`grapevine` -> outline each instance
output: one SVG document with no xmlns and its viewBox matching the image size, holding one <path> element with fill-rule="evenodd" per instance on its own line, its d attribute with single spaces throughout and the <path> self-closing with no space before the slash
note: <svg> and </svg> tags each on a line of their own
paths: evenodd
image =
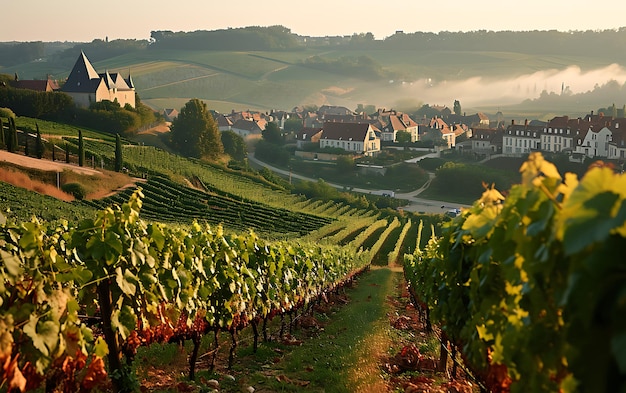
<svg viewBox="0 0 626 393">
<path fill-rule="evenodd" d="M 521 169 L 522 183 L 514 186 L 505 196 L 492 187 L 487 187 L 482 197 L 470 208 L 444 226 L 442 237 L 433 237 L 425 248 L 405 257 L 405 273 L 417 297 L 429 305 L 431 317 L 440 324 L 450 340 L 461 348 L 467 361 L 486 382 L 492 391 L 525 391 L 600 392 L 623 391 L 626 387 L 625 323 L 626 307 L 626 266 L 619 256 L 626 245 L 626 175 L 615 173 L 610 167 L 600 164 L 590 169 L 581 180 L 571 173 L 562 178 L 554 166 L 537 153 L 532 153 Z"/>
<path fill-rule="evenodd" d="M 237 342 L 237 332 L 251 323 L 292 312 L 307 305 L 347 282 L 367 267 L 369 261 L 350 248 L 295 241 L 266 242 L 251 232 L 244 234 L 225 233 L 221 226 L 212 227 L 195 223 L 188 227 L 174 227 L 142 221 L 138 216 L 142 206 L 142 192 L 137 190 L 126 203 L 102 209 L 92 218 L 82 220 L 75 226 L 65 222 L 56 227 L 35 221 L 0 227 L 1 280 L 0 295 L 0 359 L 5 365 L 1 375 L 2 383 L 10 389 L 26 391 L 57 380 L 62 371 L 67 377 L 59 382 L 68 391 L 77 386 L 86 391 L 97 386 L 109 375 L 116 392 L 130 391 L 137 381 L 129 366 L 139 345 L 176 340 L 193 340 L 195 348 L 189 364 L 192 378 L 201 336 L 223 330 L 232 334 L 231 364 Z M 98 320 L 100 334 L 96 334 L 81 321 Z"/>
</svg>

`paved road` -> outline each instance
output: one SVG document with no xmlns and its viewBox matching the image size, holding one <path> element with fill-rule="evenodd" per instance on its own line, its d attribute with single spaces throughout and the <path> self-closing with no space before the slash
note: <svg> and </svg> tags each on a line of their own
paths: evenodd
<svg viewBox="0 0 626 393">
<path fill-rule="evenodd" d="M 395 197 L 401 199 L 405 199 L 409 201 L 409 205 L 403 207 L 404 210 L 408 211 L 428 213 L 444 213 L 452 209 L 466 207 L 470 207 L 467 205 L 462 205 L 457 203 L 445 201 L 431 200 L 417 197 L 428 187 L 434 177 L 434 173 L 429 173 L 430 177 L 428 181 L 419 189 L 406 193 L 396 193 Z M 254 157 L 253 153 L 248 153 L 249 162 L 253 163 L 259 166 L 265 167 L 284 176 L 307 181 L 316 181 L 318 180 L 290 172 L 273 166 L 259 160 Z M 382 190 L 374 190 L 358 188 L 352 188 L 351 191 L 367 194 L 381 194 Z M 410 160 L 411 163 L 427 157 L 436 157 L 438 153 L 434 153 Z M 346 186 L 332 183 L 326 183 L 340 190 L 346 189 Z"/>
</svg>

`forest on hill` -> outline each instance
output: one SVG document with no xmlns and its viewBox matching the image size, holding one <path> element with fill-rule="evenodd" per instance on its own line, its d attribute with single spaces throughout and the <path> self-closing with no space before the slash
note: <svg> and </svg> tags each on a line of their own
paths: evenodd
<svg viewBox="0 0 626 393">
<path fill-rule="evenodd" d="M 455 32 L 443 31 L 438 33 L 424 32 L 407 33 L 400 31 L 386 38 L 377 40 L 371 33 L 355 33 L 351 36 L 341 37 L 305 37 L 292 33 L 290 29 L 283 26 L 266 27 L 252 26 L 208 31 L 175 32 L 166 30 L 152 30 L 149 40 L 120 39 L 111 41 L 96 38 L 90 43 L 27 42 L 10 42 L 0 43 L 0 66 L 8 66 L 36 60 L 55 55 L 60 59 L 81 50 L 76 48 L 88 48 L 92 59 L 96 61 L 134 51 L 151 49 L 261 51 L 291 51 L 314 47 L 326 46 L 341 47 L 345 49 L 388 50 L 422 50 L 516 52 L 539 55 L 576 55 L 581 53 L 620 63 L 624 58 L 623 43 L 626 38 L 626 26 L 616 30 L 558 31 L 485 31 Z"/>
</svg>

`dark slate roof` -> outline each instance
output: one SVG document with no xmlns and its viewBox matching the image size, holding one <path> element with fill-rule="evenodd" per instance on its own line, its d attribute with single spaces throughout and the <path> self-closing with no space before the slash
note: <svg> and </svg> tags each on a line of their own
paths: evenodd
<svg viewBox="0 0 626 393">
<path fill-rule="evenodd" d="M 354 112 L 345 107 L 341 106 L 322 105 L 318 110 L 319 115 L 320 114 L 327 115 L 338 115 L 342 116 L 349 115 L 354 115 Z"/>
<path fill-rule="evenodd" d="M 369 129 L 370 129 L 370 125 L 366 123 L 348 123 L 330 122 L 328 123 L 324 123 L 322 139 L 341 140 L 349 141 L 347 140 L 361 141 L 365 140 Z"/>
<path fill-rule="evenodd" d="M 232 128 L 234 129 L 243 130 L 255 133 L 259 133 L 262 132 L 262 128 L 256 123 L 257 122 L 240 119 L 233 124 Z"/>
<path fill-rule="evenodd" d="M 67 80 L 61 90 L 67 92 L 75 92 L 79 93 L 86 92 L 90 93 L 96 90 L 101 78 L 87 58 L 82 50 Z"/>
<path fill-rule="evenodd" d="M 323 129 L 318 127 L 304 127 L 304 128 L 296 133 L 295 138 L 297 140 L 307 141 L 311 141 L 311 138 L 319 133 L 320 133 L 324 130 Z"/>
</svg>

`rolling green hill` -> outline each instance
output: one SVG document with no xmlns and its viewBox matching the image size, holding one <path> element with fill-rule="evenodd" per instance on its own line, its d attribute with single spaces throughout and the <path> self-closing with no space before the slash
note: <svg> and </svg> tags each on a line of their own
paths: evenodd
<svg viewBox="0 0 626 393">
<path fill-rule="evenodd" d="M 596 56 L 586 55 L 584 51 L 577 55 L 553 55 L 498 51 L 427 50 L 318 48 L 307 48 L 306 50 L 269 52 L 245 51 L 201 51 L 154 49 L 136 51 L 93 63 L 97 70 L 119 71 L 123 74 L 131 72 L 141 100 L 156 109 L 179 108 L 191 98 L 201 98 L 210 108 L 223 112 L 234 110 L 262 110 L 279 109 L 288 110 L 298 105 L 321 104 L 343 105 L 353 109 L 359 103 L 409 110 L 419 107 L 424 103 L 449 105 L 456 98 L 487 110 L 508 104 L 519 103 L 528 98 L 537 98 L 543 89 L 560 90 L 561 84 L 553 74 L 563 72 L 563 83 L 571 83 L 574 89 L 579 82 L 570 78 L 583 78 L 585 72 L 609 66 L 609 60 Z M 41 78 L 48 74 L 57 79 L 65 79 L 70 69 L 63 69 L 55 62 L 40 61 L 0 68 L 0 72 L 10 74 L 17 72 L 21 78 Z M 379 78 L 365 78 L 341 69 L 341 63 L 363 56 L 382 72 Z M 316 56 L 331 65 L 323 69 L 305 64 L 307 60 Z M 578 67 L 583 75 L 568 76 L 565 71 L 572 66 Z M 506 101 L 499 100 L 498 96 L 507 94 Z M 597 79 L 599 86 L 608 81 Z M 577 109 L 566 105 L 565 110 Z M 599 101 L 596 106 L 608 104 Z M 553 78 L 546 82 L 540 78 Z M 589 110 L 586 106 L 578 110 Z"/>
</svg>

